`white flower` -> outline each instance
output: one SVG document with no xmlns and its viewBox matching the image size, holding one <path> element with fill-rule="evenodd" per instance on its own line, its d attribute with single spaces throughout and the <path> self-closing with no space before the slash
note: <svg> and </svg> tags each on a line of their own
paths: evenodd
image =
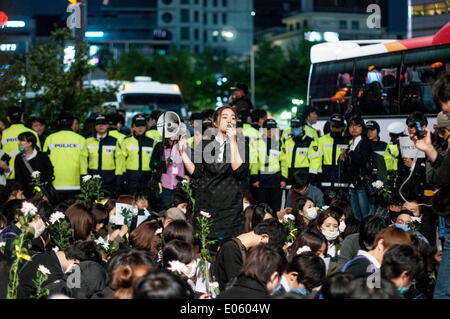
<svg viewBox="0 0 450 319">
<path fill-rule="evenodd" d="M 2 248 L 6 246 L 6 242 L 0 242 L 0 248 Z"/>
<path fill-rule="evenodd" d="M 163 231 L 163 229 L 161 228 L 159 228 L 155 231 L 155 235 L 158 235 L 162 233 Z"/>
<path fill-rule="evenodd" d="M 91 178 L 96 179 L 101 179 L 101 176 L 99 175 L 95 175 Z"/>
<path fill-rule="evenodd" d="M 328 206 L 322 206 L 321 210 L 322 209 L 324 211 L 328 209 L 330 207 Z"/>
<path fill-rule="evenodd" d="M 300 248 L 299 248 L 296 253 L 298 255 L 305 252 L 310 252 L 311 250 L 312 249 L 308 246 L 304 246 Z"/>
<path fill-rule="evenodd" d="M 28 202 L 23 202 L 22 206 L 21 211 L 24 215 L 25 216 L 35 216 L 37 212 L 37 209 L 32 203 Z"/>
<path fill-rule="evenodd" d="M 411 217 L 411 222 L 416 222 L 421 223 L 421 221 L 420 217 Z"/>
<path fill-rule="evenodd" d="M 295 216 L 291 214 L 287 214 L 283 216 L 284 223 L 290 222 L 288 221 L 290 220 L 295 220 Z"/>
<path fill-rule="evenodd" d="M 52 249 L 55 253 L 59 251 L 59 247 L 57 246 Z"/>
<path fill-rule="evenodd" d="M 168 270 L 170 270 L 172 272 L 177 272 L 180 274 L 186 274 L 188 271 L 188 269 L 186 265 L 180 261 L 174 260 L 175 261 L 170 261 L 169 264 Z"/>
<path fill-rule="evenodd" d="M 200 214 L 205 217 L 208 218 L 212 217 L 211 216 L 209 213 L 202 211 L 200 211 Z"/>
<path fill-rule="evenodd" d="M 372 186 L 375 187 L 376 189 L 380 189 L 383 188 L 384 184 L 381 180 L 378 180 L 374 182 L 373 181 Z"/>
<path fill-rule="evenodd" d="M 46 275 L 50 275 L 51 273 L 45 266 L 41 265 L 39 265 L 38 270 L 39 271 L 43 274 Z"/>
<path fill-rule="evenodd" d="M 59 211 L 56 212 L 52 214 L 51 215 L 49 219 L 51 224 L 55 224 L 57 222 L 62 219 L 65 219 L 65 217 L 64 213 L 63 213 Z"/>
<path fill-rule="evenodd" d="M 97 238 L 94 242 L 97 244 L 97 245 L 102 247 L 104 250 L 108 250 L 109 248 L 109 242 L 102 237 Z"/>
<path fill-rule="evenodd" d="M 215 281 L 210 283 L 210 287 L 214 289 L 218 289 L 219 287 L 219 283 Z"/>
<path fill-rule="evenodd" d="M 82 177 L 82 181 L 85 182 L 89 181 L 92 177 L 91 175 L 86 175 Z"/>
<path fill-rule="evenodd" d="M 187 185 L 190 183 L 185 179 L 184 178 L 181 182 L 182 185 L 185 186 L 183 185 Z"/>
<path fill-rule="evenodd" d="M 40 176 L 40 171 L 36 171 L 32 172 L 31 176 L 33 177 L 31 178 L 39 178 Z"/>
</svg>

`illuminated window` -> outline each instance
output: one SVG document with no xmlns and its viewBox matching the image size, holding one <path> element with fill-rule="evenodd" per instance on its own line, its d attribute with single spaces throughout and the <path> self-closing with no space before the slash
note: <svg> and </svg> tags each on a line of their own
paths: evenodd
<svg viewBox="0 0 450 319">
<path fill-rule="evenodd" d="M 426 4 L 424 5 L 425 15 L 435 15 L 435 4 L 431 3 L 432 4 Z"/>
<path fill-rule="evenodd" d="M 447 12 L 447 6 L 446 4 L 441 2 L 442 3 L 437 3 L 435 4 L 436 8 L 436 13 L 439 14 L 446 14 Z"/>
</svg>

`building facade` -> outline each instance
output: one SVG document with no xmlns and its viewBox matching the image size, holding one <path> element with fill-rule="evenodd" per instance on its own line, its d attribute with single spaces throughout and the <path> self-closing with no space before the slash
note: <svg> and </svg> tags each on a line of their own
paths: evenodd
<svg viewBox="0 0 450 319">
<path fill-rule="evenodd" d="M 450 0 L 408 0 L 410 16 L 410 33 L 412 37 L 416 37 L 432 35 L 441 29 L 446 23 L 450 22 Z"/>
<path fill-rule="evenodd" d="M 157 19 L 159 28 L 168 31 L 171 35 L 172 44 L 177 47 L 189 49 L 191 53 L 201 52 L 207 47 L 220 47 L 225 49 L 228 53 L 240 55 L 250 51 L 253 41 L 253 0 L 158 0 L 158 14 Z"/>
</svg>

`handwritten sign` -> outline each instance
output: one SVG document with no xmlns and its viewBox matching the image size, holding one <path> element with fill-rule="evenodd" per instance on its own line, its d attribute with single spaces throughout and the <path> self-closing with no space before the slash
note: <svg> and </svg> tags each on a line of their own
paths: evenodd
<svg viewBox="0 0 450 319">
<path fill-rule="evenodd" d="M 414 157 L 421 158 L 425 158 L 425 153 L 421 151 L 418 150 L 415 146 L 413 141 L 408 137 L 399 137 L 401 155 L 402 157 L 411 158 L 416 158 Z"/>
</svg>

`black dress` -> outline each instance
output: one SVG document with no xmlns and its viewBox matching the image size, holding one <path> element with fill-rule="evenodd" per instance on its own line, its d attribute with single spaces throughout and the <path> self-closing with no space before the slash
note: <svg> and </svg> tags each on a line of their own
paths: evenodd
<svg viewBox="0 0 450 319">
<path fill-rule="evenodd" d="M 199 211 L 210 213 L 212 224 L 210 237 L 217 239 L 228 239 L 240 235 L 243 231 L 244 222 L 243 213 L 243 185 L 249 172 L 249 162 L 248 158 L 249 154 L 248 144 L 243 137 L 238 137 L 238 145 L 239 151 L 243 164 L 234 172 L 231 166 L 231 151 L 228 143 L 225 144 L 224 151 L 224 159 L 222 163 L 218 161 L 220 145 L 218 141 L 213 138 L 212 140 L 204 140 L 194 151 L 192 161 L 195 167 L 192 178 L 197 179 L 198 185 L 196 193 L 195 213 L 198 217 Z"/>
</svg>

